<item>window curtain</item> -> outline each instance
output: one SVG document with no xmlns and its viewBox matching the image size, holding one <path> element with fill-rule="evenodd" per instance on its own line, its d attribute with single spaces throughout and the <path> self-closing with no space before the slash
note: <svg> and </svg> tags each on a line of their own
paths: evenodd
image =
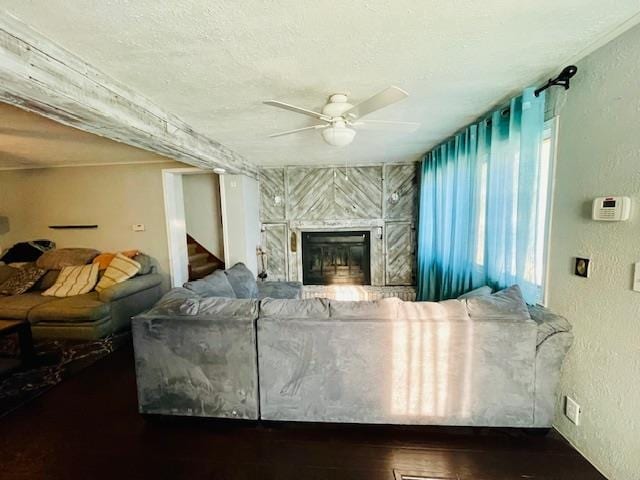
<svg viewBox="0 0 640 480">
<path fill-rule="evenodd" d="M 512 99 L 507 107 L 495 111 L 427 153 L 421 162 L 417 246 L 417 299 L 434 301 L 454 298 L 467 291 L 485 285 L 498 289 L 519 283 L 527 302 L 536 303 L 541 297 L 542 260 L 544 235 L 537 234 L 542 212 L 548 202 L 539 199 L 540 151 L 544 126 L 545 96 L 535 97 L 532 89 L 526 89 L 522 95 Z"/>
</svg>

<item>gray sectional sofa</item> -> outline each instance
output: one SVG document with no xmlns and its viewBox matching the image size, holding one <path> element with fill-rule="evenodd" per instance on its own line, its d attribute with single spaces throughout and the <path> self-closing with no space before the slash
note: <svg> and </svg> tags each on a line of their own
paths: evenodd
<svg viewBox="0 0 640 480">
<path fill-rule="evenodd" d="M 441 302 L 405 302 L 394 298 L 371 302 L 348 302 L 323 299 L 229 298 L 204 296 L 186 288 L 172 290 L 151 310 L 133 319 L 133 330 L 140 408 L 141 413 L 251 419 L 329 422 L 488 426 L 550 428 L 557 403 L 556 390 L 563 360 L 572 340 L 571 327 L 565 319 L 539 307 L 526 307 L 516 286 L 493 295 L 483 295 Z"/>
</svg>

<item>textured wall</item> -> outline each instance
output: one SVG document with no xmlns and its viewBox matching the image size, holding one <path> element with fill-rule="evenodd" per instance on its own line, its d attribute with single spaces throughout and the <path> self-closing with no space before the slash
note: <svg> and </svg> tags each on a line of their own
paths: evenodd
<svg viewBox="0 0 640 480">
<path fill-rule="evenodd" d="M 295 280 L 299 277 L 299 255 L 291 251 L 290 237 L 306 229 L 372 229 L 372 285 L 410 285 L 414 283 L 414 224 L 416 213 L 417 189 L 416 164 L 389 164 L 367 166 L 314 168 L 306 167 L 289 167 L 260 169 L 260 182 L 261 220 L 263 224 L 263 245 L 267 248 L 269 278 Z M 382 240 L 377 238 L 376 229 L 380 225 L 384 231 Z"/>
<path fill-rule="evenodd" d="M 261 243 L 259 211 L 259 188 L 257 180 L 241 175 L 222 175 L 220 179 L 221 189 L 221 198 L 223 214 L 223 228 L 225 263 L 230 266 L 241 261 L 257 276 L 258 269 L 256 249 Z"/>
<path fill-rule="evenodd" d="M 640 415 L 637 408 L 640 403 L 640 293 L 632 292 L 632 264 L 640 259 L 640 139 L 639 130 L 640 27 L 636 27 L 580 62 L 578 75 L 572 85 L 560 117 L 557 169 L 552 231 L 549 290 L 551 308 L 566 316 L 573 323 L 576 340 L 565 365 L 561 387 L 561 393 L 571 395 L 582 407 L 581 425 L 576 427 L 559 414 L 555 426 L 611 480 L 637 480 L 640 470 Z M 633 197 L 636 212 L 630 221 L 621 224 L 590 221 L 590 202 L 595 197 L 607 194 L 627 195 Z M 592 278 L 584 279 L 571 274 L 572 256 L 583 255 L 593 258 Z"/>
<path fill-rule="evenodd" d="M 213 173 L 204 173 L 206 174 L 182 175 L 186 227 L 187 233 L 218 258 L 224 259 L 223 240 L 223 230 L 222 226 L 219 181 L 218 175 Z"/>
</svg>

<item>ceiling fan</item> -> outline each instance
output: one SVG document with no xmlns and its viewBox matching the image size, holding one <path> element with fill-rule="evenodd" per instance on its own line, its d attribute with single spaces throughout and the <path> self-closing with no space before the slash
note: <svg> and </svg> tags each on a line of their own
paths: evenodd
<svg viewBox="0 0 640 480">
<path fill-rule="evenodd" d="M 295 112 L 315 118 L 323 123 L 273 134 L 269 137 L 277 137 L 309 130 L 321 130 L 322 136 L 325 142 L 331 145 L 339 147 L 346 146 L 352 142 L 356 133 L 356 129 L 399 129 L 409 133 L 415 131 L 421 124 L 414 122 L 404 122 L 373 120 L 361 121 L 363 117 L 402 100 L 408 97 L 408 93 L 397 87 L 391 86 L 357 105 L 348 104 L 348 95 L 340 93 L 334 94 L 329 97 L 329 102 L 319 112 L 273 100 L 265 101 L 265 104 Z"/>
</svg>

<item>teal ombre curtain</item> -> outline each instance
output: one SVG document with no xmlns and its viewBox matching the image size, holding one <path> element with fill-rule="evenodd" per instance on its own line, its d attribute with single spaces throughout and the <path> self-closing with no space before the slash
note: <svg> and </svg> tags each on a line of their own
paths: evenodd
<svg viewBox="0 0 640 480">
<path fill-rule="evenodd" d="M 421 300 L 440 300 L 455 297 L 471 289 L 484 285 L 500 288 L 519 283 L 527 302 L 536 303 L 541 295 L 542 242 L 545 237 L 538 232 L 546 202 L 540 200 L 540 150 L 544 126 L 544 94 L 536 98 L 532 89 L 526 89 L 522 96 L 512 99 L 508 107 L 496 111 L 476 124 L 472 125 L 426 154 L 421 165 L 417 250 L 417 297 Z"/>
</svg>

